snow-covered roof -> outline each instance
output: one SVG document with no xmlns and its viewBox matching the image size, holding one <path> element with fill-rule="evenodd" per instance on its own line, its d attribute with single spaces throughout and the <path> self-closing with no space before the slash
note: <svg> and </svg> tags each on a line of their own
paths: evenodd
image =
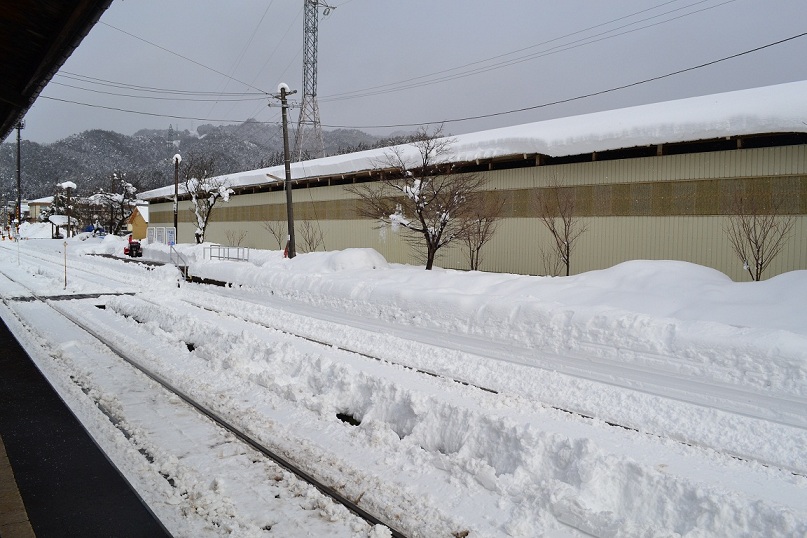
<svg viewBox="0 0 807 538">
<path fill-rule="evenodd" d="M 51 215 L 48 219 L 51 223 L 57 226 L 63 226 L 67 225 L 68 219 L 67 215 Z M 78 225 L 78 221 L 75 217 L 70 217 L 70 223 L 74 226 Z"/>
<path fill-rule="evenodd" d="M 47 197 L 39 198 L 34 200 L 30 200 L 28 203 L 31 205 L 48 205 L 53 203 L 53 196 L 49 196 Z"/>
<path fill-rule="evenodd" d="M 148 223 L 149 221 L 149 207 L 146 205 L 137 205 L 133 211 L 132 216 L 134 216 L 135 212 L 139 213 L 142 217 L 145 222 Z"/>
<path fill-rule="evenodd" d="M 524 154 L 537 154 L 556 157 L 643 146 L 760 134 L 807 132 L 807 80 L 783 84 L 567 117 L 453 136 L 449 160 L 456 162 L 466 162 Z M 383 148 L 322 158 L 291 164 L 292 179 L 350 174 L 375 169 L 388 149 Z M 283 165 L 227 175 L 229 185 L 234 188 L 282 181 L 284 169 Z M 173 184 L 165 187 L 141 193 L 138 198 L 149 199 L 173 196 Z M 402 146 L 405 156 L 416 158 L 416 147 Z"/>
</svg>

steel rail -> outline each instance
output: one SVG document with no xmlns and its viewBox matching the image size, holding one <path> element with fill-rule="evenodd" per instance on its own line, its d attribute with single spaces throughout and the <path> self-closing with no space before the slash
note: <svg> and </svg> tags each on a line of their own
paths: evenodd
<svg viewBox="0 0 807 538">
<path fill-rule="evenodd" d="M 383 525 L 389 529 L 393 538 L 406 538 L 406 535 L 391 525 L 363 508 L 333 488 L 323 483 L 285 457 L 270 449 L 248 434 L 244 432 L 221 415 L 201 404 L 183 390 L 176 387 L 169 380 L 145 367 L 132 358 L 116 342 L 97 331 L 87 323 L 73 315 L 58 305 L 58 301 L 50 297 L 42 297 L 29 287 L 17 282 L 21 286 L 28 288 L 34 298 L 46 305 L 103 344 L 118 357 L 170 392 L 176 395 L 202 415 L 207 417 L 219 426 L 232 434 L 241 441 L 271 460 L 284 469 L 290 472 L 354 514 L 372 525 Z M 61 300 L 80 297 L 61 296 Z M 3 299 L 6 304 L 12 299 Z M 0 271 L 7 278 L 12 279 L 5 273 Z"/>
<path fill-rule="evenodd" d="M 293 332 L 287 329 L 250 319 L 228 310 L 219 310 L 186 298 L 180 298 L 181 301 L 201 309 L 237 318 L 245 322 L 269 329 L 325 347 L 336 347 L 345 352 L 394 365 L 429 376 L 436 377 L 495 394 L 500 394 L 500 390 L 476 384 L 445 374 L 413 367 L 351 348 L 341 343 L 336 343 Z M 626 424 L 614 418 L 595 416 L 584 410 L 567 408 L 547 403 L 543 403 L 548 407 L 561 412 L 587 419 L 598 418 L 609 426 L 639 432 L 674 441 L 687 446 L 695 445 L 710 449 L 740 461 L 756 462 L 763 466 L 782 470 L 796 476 L 807 477 L 803 470 L 738 451 L 714 447 L 708 444 L 674 436 L 663 436 L 653 431 L 645 430 L 631 424 Z M 660 394 L 595 376 L 569 373 L 575 377 L 630 390 L 636 390 L 667 399 L 680 401 L 689 405 L 707 406 L 706 403 L 671 394 Z M 510 358 L 504 358 L 479 352 L 445 346 L 445 349 L 468 352 L 480 356 L 533 368 L 546 369 L 545 367 Z M 735 410 L 721 408 L 724 412 L 760 420 L 765 420 L 796 428 L 804 428 L 804 426 L 751 413 Z M 795 398 L 778 398 L 768 397 L 767 400 L 783 403 L 794 410 L 807 408 L 807 404 Z M 741 401 L 741 395 L 759 395 L 755 392 L 736 389 L 728 392 L 735 398 Z M 711 385 L 695 380 L 691 382 L 699 388 L 709 387 L 721 390 L 721 385 Z M 664 372 L 656 372 L 661 379 L 683 379 Z M 338 322 L 322 318 L 315 318 L 327 323 L 339 324 Z M 412 341 L 439 347 L 435 344 L 412 339 Z M 603 366 L 612 367 L 616 366 L 609 361 Z M 270 308 L 281 309 L 260 303 L 255 303 Z M 665 386 L 657 379 L 654 385 Z M 621 370 L 628 367 L 615 365 Z M 679 392 L 683 389 L 669 389 Z M 214 292 L 207 292 L 216 295 L 220 295 Z"/>
</svg>

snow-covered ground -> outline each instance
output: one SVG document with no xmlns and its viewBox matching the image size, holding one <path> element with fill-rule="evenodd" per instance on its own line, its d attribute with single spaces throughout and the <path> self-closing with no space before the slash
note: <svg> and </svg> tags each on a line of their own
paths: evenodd
<svg viewBox="0 0 807 538">
<path fill-rule="evenodd" d="M 105 294 L 92 298 L 50 302 L 235 424 L 411 536 L 806 536 L 807 524 L 807 271 L 796 271 L 758 283 L 736 283 L 712 269 L 674 261 L 634 261 L 601 271 L 561 278 L 437 270 L 390 264 L 372 249 L 306 254 L 289 261 L 280 252 L 250 251 L 248 261 L 206 260 L 207 245 L 179 245 L 193 275 L 231 283 L 225 288 L 180 283 L 173 266 L 150 268 L 92 254 L 122 254 L 123 239 L 82 237 L 68 240 L 66 273 L 63 240 L 42 239 L 0 243 L 0 312 L 46 374 L 170 530 L 178 536 L 387 536 L 387 530 L 368 526 L 197 418 L 181 402 L 142 381 L 76 326 L 59 319 L 50 305 L 16 298 L 36 295 Z M 169 261 L 168 247 L 146 244 L 143 260 Z M 34 225 L 22 233 L 32 238 L 43 233 Z"/>
</svg>

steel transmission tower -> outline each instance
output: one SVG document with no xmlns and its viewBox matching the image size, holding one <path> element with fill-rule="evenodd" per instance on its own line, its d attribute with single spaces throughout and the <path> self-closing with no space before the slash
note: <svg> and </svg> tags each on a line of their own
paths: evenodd
<svg viewBox="0 0 807 538">
<path fill-rule="evenodd" d="M 303 150 L 308 149 L 313 157 L 324 157 L 324 143 L 317 100 L 317 55 L 319 7 L 323 7 L 325 17 L 335 8 L 320 0 L 304 0 L 305 5 L 304 22 L 303 92 L 295 141 L 294 154 L 298 161 L 302 159 Z"/>
</svg>

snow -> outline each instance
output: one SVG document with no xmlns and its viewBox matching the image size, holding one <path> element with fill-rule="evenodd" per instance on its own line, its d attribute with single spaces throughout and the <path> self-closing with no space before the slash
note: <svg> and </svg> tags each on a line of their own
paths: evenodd
<svg viewBox="0 0 807 538">
<path fill-rule="evenodd" d="M 71 181 L 67 181 L 65 182 L 59 183 L 58 186 L 63 189 L 71 189 L 75 190 L 77 187 L 75 183 Z"/>
<path fill-rule="evenodd" d="M 57 226 L 64 226 L 68 224 L 68 215 L 52 215 L 48 217 L 48 221 L 53 224 Z M 73 226 L 76 226 L 78 223 L 77 219 L 70 217 L 70 220 Z M 41 232 L 37 231 L 36 234 L 41 236 Z M 27 223 L 22 223 L 21 227 Z"/>
<path fill-rule="evenodd" d="M 643 146 L 756 134 L 807 132 L 807 98 L 807 80 L 790 83 L 632 107 L 550 120 L 453 136 L 445 159 L 450 162 L 464 162 L 508 156 L 541 154 L 556 157 Z M 372 170 L 379 167 L 388 152 L 397 151 L 404 163 L 416 163 L 421 159 L 416 147 L 408 145 L 391 148 L 384 148 L 322 158 L 291 164 L 292 179 L 334 176 Z M 285 177 L 283 165 L 228 175 L 228 184 L 234 188 L 272 183 L 266 179 Z M 147 200 L 173 196 L 173 184 L 138 194 L 139 198 Z"/>
<path fill-rule="evenodd" d="M 134 209 L 142 216 L 143 220 L 147 223 L 149 222 L 149 207 L 146 205 L 139 205 Z"/>
<path fill-rule="evenodd" d="M 737 283 L 715 270 L 679 261 L 636 261 L 570 277 L 541 277 L 434 269 L 391 264 L 372 248 L 310 253 L 287 259 L 279 251 L 251 250 L 249 262 L 204 259 L 207 245 L 176 245 L 194 275 L 230 283 L 224 288 L 182 283 L 171 265 L 149 268 L 96 255 L 121 255 L 125 238 L 81 236 L 69 239 L 68 286 L 63 285 L 62 242 L 42 238 L 0 243 L 0 313 L 51 380 L 169 529 L 177 536 L 389 536 L 386 528 L 370 528 L 245 448 L 181 410 L 181 401 L 141 382 L 77 328 L 57 319 L 43 302 L 15 300 L 31 285 L 39 296 L 87 293 L 135 293 L 50 303 L 75 316 L 183 390 L 280 453 L 291 455 L 309 472 L 322 477 L 411 536 L 527 537 L 540 536 L 805 536 L 807 520 L 807 271 L 792 271 L 763 282 Z M 144 243 L 144 260 L 169 261 L 168 246 Z M 23 237 L 35 237 L 40 224 L 21 227 Z M 350 415 L 360 423 L 351 427 L 335 415 Z"/>
</svg>

